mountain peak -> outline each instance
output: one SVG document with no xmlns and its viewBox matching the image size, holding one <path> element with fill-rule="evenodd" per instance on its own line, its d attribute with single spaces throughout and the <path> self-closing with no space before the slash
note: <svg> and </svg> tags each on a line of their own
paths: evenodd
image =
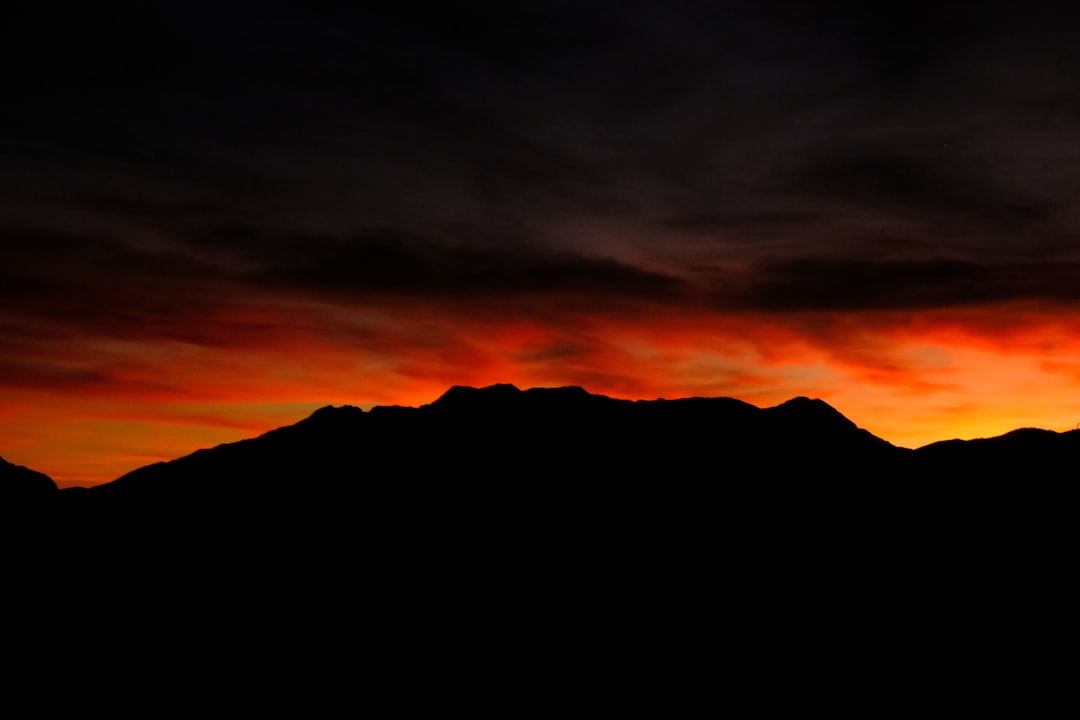
<svg viewBox="0 0 1080 720">
<path fill-rule="evenodd" d="M 22 466 L 13 464 L 0 457 L 0 498 L 5 499 L 5 504 L 9 501 L 21 501 L 38 499 L 50 496 L 58 490 L 54 481 L 47 475 Z"/>
<path fill-rule="evenodd" d="M 811 398 L 807 396 L 796 396 L 784 402 L 779 406 L 808 407 L 831 407 L 828 403 L 818 398 Z"/>
<path fill-rule="evenodd" d="M 766 411 L 770 413 L 785 419 L 800 422 L 820 424 L 825 423 L 836 426 L 855 427 L 855 423 L 822 399 L 797 396 Z"/>
<path fill-rule="evenodd" d="M 436 407 L 456 406 L 465 403 L 499 401 L 518 396 L 522 391 L 514 385 L 506 383 L 502 384 L 496 384 L 480 388 L 458 385 L 453 386 L 430 405 Z"/>
<path fill-rule="evenodd" d="M 309 416 L 309 419 L 321 419 L 328 418 L 332 416 L 338 416 L 364 414 L 362 408 L 350 405 L 335 406 L 331 405 L 327 405 L 316 410 Z"/>
<path fill-rule="evenodd" d="M 531 395 L 543 395 L 552 397 L 567 398 L 580 398 L 589 397 L 593 395 L 584 388 L 579 386 L 562 386 L 553 388 L 543 387 L 536 387 L 526 390 L 525 393 Z"/>
</svg>

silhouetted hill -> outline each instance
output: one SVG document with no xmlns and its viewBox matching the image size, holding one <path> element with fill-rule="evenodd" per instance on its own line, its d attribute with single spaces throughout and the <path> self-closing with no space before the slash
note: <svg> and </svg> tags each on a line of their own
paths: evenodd
<svg viewBox="0 0 1080 720">
<path fill-rule="evenodd" d="M 622 654 L 629 647 L 654 647 L 660 638 L 700 638 L 703 631 L 751 656 L 784 647 L 812 652 L 836 642 L 839 627 L 858 643 L 911 643 L 921 649 L 943 625 L 957 642 L 977 643 L 997 616 L 985 598 L 1034 588 L 1051 597 L 1071 537 L 1071 481 L 1060 474 L 1076 454 L 1077 435 L 1025 430 L 985 441 L 940 443 L 917 451 L 898 448 L 862 429 L 820 399 L 799 398 L 765 409 L 729 398 L 628 401 L 591 394 L 580 388 L 530 389 L 503 385 L 480 389 L 456 387 L 422 407 L 324 407 L 295 425 L 137 470 L 101 487 L 55 491 L 50 523 L 35 523 L 35 550 L 53 540 L 51 573 L 66 584 L 60 597 L 103 592 L 116 607 L 132 607 L 131 587 L 154 612 L 179 601 L 186 634 L 250 618 L 248 642 L 291 647 L 280 626 L 299 638 L 342 638 L 351 646 L 375 645 L 388 656 L 442 647 L 447 653 L 489 642 L 497 658 L 500 642 L 564 655 L 586 638 Z"/>
<path fill-rule="evenodd" d="M 332 526 L 423 518 L 432 526 L 506 525 L 506 532 L 550 519 L 586 527 L 598 517 L 619 523 L 648 509 L 652 513 L 704 512 L 720 499 L 747 496 L 774 482 L 797 483 L 797 495 L 842 479 L 872 481 L 893 473 L 909 453 L 867 433 L 822 401 L 799 398 L 766 410 L 729 398 L 629 401 L 591 394 L 579 387 L 520 390 L 510 384 L 482 388 L 454 387 L 432 403 L 419 407 L 325 407 L 301 422 L 252 439 L 200 451 L 173 461 L 146 466 L 105 485 L 79 491 L 61 491 L 59 504 L 70 521 L 109 515 L 109 524 L 142 523 L 152 529 L 175 523 L 230 527 L 241 525 Z"/>
<path fill-rule="evenodd" d="M 489 500 L 501 496 L 564 493 L 569 497 L 603 494 L 625 495 L 647 487 L 650 492 L 696 484 L 721 492 L 741 492 L 755 483 L 797 481 L 822 489 L 837 480 L 871 482 L 922 481 L 966 471 L 1053 469 L 1076 455 L 1079 433 L 1021 430 L 995 439 L 937 443 L 915 451 L 898 448 L 860 428 L 822 400 L 799 397 L 765 410 L 731 398 L 632 401 L 591 394 L 579 387 L 519 389 L 509 384 L 483 388 L 453 387 L 434 402 L 417 408 L 382 405 L 366 412 L 354 407 L 325 407 L 301 422 L 255 438 L 200 451 L 174 461 L 143 467 L 111 483 L 79 493 L 60 492 L 64 505 L 93 508 L 136 504 L 162 512 L 181 507 L 196 515 L 278 505 L 314 512 L 415 491 L 417 504 L 442 495 L 455 502 L 475 492 Z"/>
<path fill-rule="evenodd" d="M 934 443 L 918 449 L 916 455 L 922 468 L 935 468 L 935 474 L 960 473 L 994 479 L 1006 473 L 1019 477 L 1063 478 L 1070 477 L 1080 457 L 1080 431 L 1076 430 L 1060 433 L 1036 428 L 1021 428 L 997 437 L 968 440 L 951 440 Z"/>
<path fill-rule="evenodd" d="M 6 509 L 28 504 L 38 505 L 54 500 L 58 492 L 57 484 L 48 476 L 22 466 L 12 464 L 0 457 L 0 506 Z"/>
<path fill-rule="evenodd" d="M 841 507 L 872 506 L 874 518 L 935 499 L 918 510 L 948 517 L 976 480 L 986 487 L 1005 472 L 1017 477 L 1058 472 L 1076 456 L 1080 434 L 1025 430 L 988 440 L 938 443 L 916 451 L 896 447 L 861 428 L 823 401 L 801 397 L 764 409 L 730 398 L 629 401 L 591 394 L 579 387 L 520 390 L 510 384 L 484 388 L 454 387 L 432 403 L 418 407 L 324 407 L 302 421 L 255 438 L 200 451 L 173 461 L 146 466 L 100 487 L 54 491 L 59 516 L 72 528 L 90 522 L 95 528 L 137 527 L 144 532 L 231 532 L 239 527 L 278 534 L 368 531 L 372 528 L 421 527 L 460 537 L 483 528 L 483 535 L 537 533 L 550 524 L 575 533 L 640 524 L 685 530 L 767 514 L 803 522 Z"/>
</svg>

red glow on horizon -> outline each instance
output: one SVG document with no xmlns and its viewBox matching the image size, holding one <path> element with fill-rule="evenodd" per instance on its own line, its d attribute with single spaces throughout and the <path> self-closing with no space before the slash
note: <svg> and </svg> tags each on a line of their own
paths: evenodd
<svg viewBox="0 0 1080 720">
<path fill-rule="evenodd" d="M 1080 420 L 1080 323 L 1064 313 L 1022 308 L 866 315 L 729 315 L 641 306 L 632 314 L 547 312 L 525 323 L 493 312 L 471 315 L 430 311 L 422 324 L 384 310 L 379 322 L 366 322 L 353 336 L 319 329 L 342 326 L 307 310 L 292 310 L 287 322 L 249 327 L 244 348 L 149 338 L 141 342 L 101 340 L 82 343 L 78 356 L 61 345 L 32 345 L 18 361 L 46 368 L 6 389 L 0 407 L 3 458 L 50 474 L 62 486 L 100 484 L 141 466 L 297 422 L 318 407 L 331 404 L 419 406 L 433 401 L 452 385 L 484 386 L 505 381 L 521 387 L 579 385 L 594 393 L 629 399 L 730 396 L 764 407 L 801 395 L 821 397 L 860 426 L 900 446 L 915 447 L 937 440 L 995 435 L 1024 425 L 1069 430 Z"/>
</svg>

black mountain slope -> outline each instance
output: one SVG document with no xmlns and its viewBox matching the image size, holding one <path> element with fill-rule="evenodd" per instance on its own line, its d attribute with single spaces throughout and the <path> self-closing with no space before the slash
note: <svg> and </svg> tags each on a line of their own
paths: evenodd
<svg viewBox="0 0 1080 720">
<path fill-rule="evenodd" d="M 252 616 L 254 637 L 270 637 L 262 608 L 304 638 L 341 638 L 349 646 L 377 645 L 395 652 L 442 646 L 455 649 L 497 639 L 525 649 L 553 642 L 564 651 L 597 632 L 612 649 L 651 643 L 641 628 L 682 639 L 717 633 L 716 641 L 767 654 L 788 645 L 815 649 L 834 642 L 839 627 L 865 643 L 930 642 L 942 626 L 974 643 L 999 616 L 985 598 L 1035 588 L 1046 597 L 1066 558 L 1072 503 L 1061 502 L 1066 482 L 1006 474 L 970 479 L 955 467 L 980 464 L 984 448 L 1019 458 L 1046 451 L 1059 460 L 1075 449 L 1075 436 L 1024 432 L 987 442 L 934 446 L 918 451 L 897 448 L 858 427 L 823 401 L 799 398 L 766 410 L 729 398 L 628 401 L 590 394 L 579 388 L 533 389 L 457 387 L 422 407 L 325 407 L 293 426 L 140 469 L 101 487 L 56 492 L 55 522 L 36 535 L 56 538 L 57 577 L 78 579 L 68 593 L 124 588 L 115 600 L 127 607 L 132 586 L 155 602 L 183 599 L 181 615 L 197 620 L 181 627 L 219 627 Z"/>
<path fill-rule="evenodd" d="M 1018 478 L 1031 478 L 1062 479 L 1075 477 L 1077 463 L 1080 459 L 1080 429 L 1062 433 L 1032 428 L 1021 428 L 997 437 L 968 440 L 951 440 L 934 443 L 917 449 L 916 456 L 920 468 L 936 468 L 937 474 L 961 477 L 992 479 L 1006 473 Z"/>
<path fill-rule="evenodd" d="M 493 389 L 456 388 L 423 407 L 324 408 L 295 425 L 136 471 L 102 487 L 55 492 L 55 523 L 42 523 L 27 554 L 46 571 L 48 596 L 79 604 L 80 613 L 54 613 L 51 621 L 102 629 L 92 649 L 138 637 L 131 656 L 144 660 L 187 650 L 217 678 L 232 678 L 239 664 L 287 688 L 345 691 L 368 685 L 389 688 L 396 698 L 412 699 L 420 689 L 438 701 L 512 702 L 612 676 L 610 693 L 626 695 L 627 681 L 662 689 L 665 709 L 688 683 L 714 689 L 717 674 L 700 662 L 701 649 L 720 648 L 720 669 L 759 698 L 791 686 L 801 700 L 833 682 L 838 668 L 876 693 L 882 675 L 908 676 L 912 657 L 935 676 L 955 680 L 958 656 L 981 678 L 983 665 L 1000 669 L 1004 658 L 1038 656 L 1026 638 L 1059 638 L 1073 611 L 1068 586 L 1073 526 L 1052 516 L 1073 509 L 1037 477 L 997 476 L 972 482 L 931 469 L 955 466 L 953 447 L 975 458 L 985 449 L 1058 452 L 1056 436 L 1024 433 L 998 441 L 904 451 L 860 429 L 825 403 L 801 397 L 766 410 L 733 399 L 618 400 L 571 388 L 524 391 L 503 385 Z M 20 582 L 7 575 L 12 597 L 42 586 L 36 576 Z M 328 643 L 356 656 L 350 661 L 325 652 Z M 491 694 L 497 685 L 514 694 L 509 701 Z M 522 678 L 536 678 L 541 686 L 521 688 Z"/>
<path fill-rule="evenodd" d="M 895 488 L 906 451 L 861 430 L 823 402 L 800 399 L 767 410 L 730 398 L 630 401 L 591 394 L 579 388 L 529 389 L 499 386 L 488 388 L 453 388 L 433 403 L 417 407 L 324 407 L 303 421 L 259 436 L 139 469 L 103 486 L 60 490 L 51 533 L 62 545 L 94 548 L 86 565 L 98 572 L 103 558 L 118 562 L 124 573 L 152 569 L 187 578 L 197 586 L 267 585 L 284 576 L 353 598 L 353 577 L 379 578 L 380 587 L 412 587 L 418 598 L 466 583 L 501 593 L 504 582 L 521 589 L 544 577 L 561 587 L 595 585 L 615 576 L 653 575 L 653 584 L 675 574 L 706 579 L 705 568 L 721 561 L 724 573 L 768 571 L 774 560 L 759 567 L 750 558 L 787 558 L 807 550 L 804 535 L 833 548 L 848 542 L 856 527 L 882 526 L 882 502 L 866 497 L 869 488 Z M 417 589 L 417 583 L 435 583 L 439 589 Z M 833 518 L 846 518 L 842 532 Z"/>
<path fill-rule="evenodd" d="M 317 528 L 389 526 L 439 528 L 452 533 L 468 527 L 502 527 L 507 533 L 549 522 L 576 526 L 692 517 L 685 527 L 702 526 L 744 510 L 740 523 L 764 512 L 802 518 L 863 502 L 877 516 L 933 506 L 944 519 L 967 499 L 973 479 L 986 488 L 1006 471 L 1015 478 L 1065 467 L 1076 458 L 1080 434 L 1021 431 L 987 441 L 940 443 L 915 451 L 896 447 L 857 426 L 825 402 L 801 397 L 765 410 L 731 398 L 632 401 L 591 394 L 578 387 L 521 390 L 510 384 L 483 388 L 453 387 L 433 403 L 418 407 L 325 407 L 301 422 L 252 439 L 200 451 L 174 461 L 147 466 L 107 484 L 87 490 L 58 492 L 60 507 L 68 523 L 107 516 L 111 524 L 137 520 L 147 526 Z"/>
<path fill-rule="evenodd" d="M 481 507 L 497 513 L 501 504 L 532 513 L 554 508 L 573 513 L 578 508 L 653 498 L 657 504 L 676 497 L 745 492 L 763 478 L 770 482 L 870 478 L 902 468 L 907 452 L 859 428 L 823 401 L 799 398 L 766 410 L 729 398 L 629 401 L 594 395 L 576 387 L 520 390 L 510 384 L 483 388 L 453 387 L 433 403 L 416 408 L 379 406 L 367 412 L 351 407 L 325 407 L 301 422 L 252 439 L 200 451 L 180 459 L 141 468 L 113 482 L 81 492 L 62 492 L 62 504 L 72 512 L 116 511 L 131 516 L 251 519 L 366 511 L 374 507 L 435 514 L 472 513 Z"/>
<path fill-rule="evenodd" d="M 55 499 L 58 489 L 55 483 L 49 476 L 22 466 L 12 464 L 0 457 L 0 507 L 7 508 L 15 507 L 26 504 L 41 504 Z"/>
</svg>

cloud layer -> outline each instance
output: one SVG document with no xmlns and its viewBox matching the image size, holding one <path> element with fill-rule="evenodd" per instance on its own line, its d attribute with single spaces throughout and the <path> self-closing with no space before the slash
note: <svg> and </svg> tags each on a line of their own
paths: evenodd
<svg viewBox="0 0 1080 720">
<path fill-rule="evenodd" d="M 1069 30 L 1076 12 L 1040 5 L 898 4 L 867 7 L 779 2 L 563 3 L 397 4 L 377 9 L 335 2 L 196 2 L 80 8 L 65 16 L 41 5 L 13 11 L 3 49 L 5 112 L 0 124 L 0 423 L 12 446 L 3 456 L 48 471 L 58 447 L 79 446 L 64 457 L 113 457 L 88 475 L 67 459 L 58 476 L 103 481 L 133 461 L 120 447 L 135 438 L 153 458 L 290 421 L 317 403 L 427 402 L 452 383 L 583 384 L 593 391 L 636 397 L 725 394 L 768 403 L 801 393 L 824 396 L 860 423 L 904 444 L 1025 424 L 1062 426 L 1080 411 L 1068 398 L 1080 375 L 1073 358 L 1080 276 L 1076 195 L 1080 188 L 1080 97 L 1073 74 L 1080 54 Z"/>
</svg>

